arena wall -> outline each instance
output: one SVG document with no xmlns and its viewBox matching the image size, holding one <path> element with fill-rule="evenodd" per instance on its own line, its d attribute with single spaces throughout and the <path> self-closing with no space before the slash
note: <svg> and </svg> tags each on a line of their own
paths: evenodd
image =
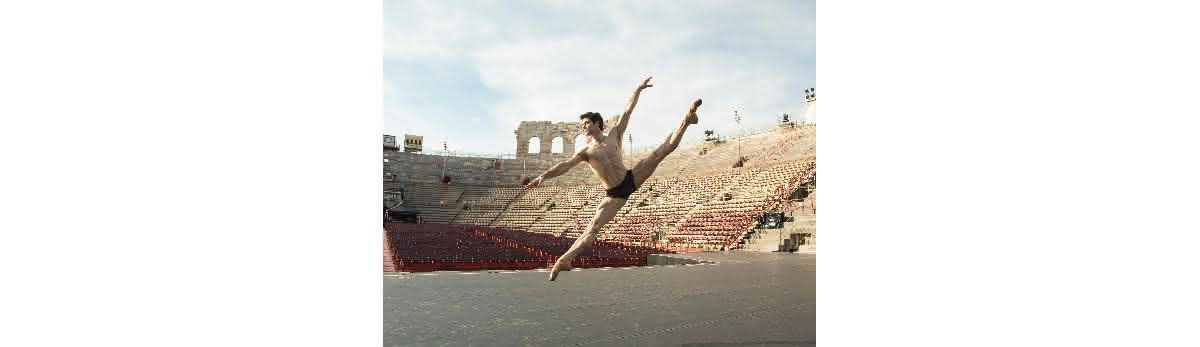
<svg viewBox="0 0 1200 347">
<path fill-rule="evenodd" d="M 508 186 L 520 185 L 523 177 L 537 176 L 555 164 L 569 159 L 571 153 L 548 153 L 519 155 L 510 159 L 495 158 L 448 156 L 384 150 L 385 176 L 392 182 L 441 182 L 444 163 L 446 175 L 451 177 L 453 184 Z M 815 155 L 815 125 L 802 125 L 795 128 L 781 128 L 774 131 L 734 138 L 719 144 L 708 142 L 686 147 L 680 147 L 663 161 L 653 176 L 667 178 L 727 171 L 737 162 L 738 154 L 747 158 L 746 166 L 762 165 L 781 160 L 797 160 L 806 156 Z M 590 168 L 581 163 L 562 176 L 546 181 L 548 185 L 568 186 L 598 184 Z M 651 153 L 645 152 L 626 156 L 626 166 L 630 167 Z"/>
</svg>

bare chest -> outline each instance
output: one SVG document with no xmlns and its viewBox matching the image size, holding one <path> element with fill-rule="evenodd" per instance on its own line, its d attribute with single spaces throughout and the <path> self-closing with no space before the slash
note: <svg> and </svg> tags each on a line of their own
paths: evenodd
<svg viewBox="0 0 1200 347">
<path fill-rule="evenodd" d="M 608 186 L 612 186 L 620 181 L 624 174 L 625 170 L 622 161 L 620 149 L 618 146 L 608 145 L 591 145 L 585 151 L 588 163 L 600 180 Z"/>
<path fill-rule="evenodd" d="M 610 145 L 590 145 L 585 151 L 588 161 L 594 165 L 603 165 L 605 166 L 610 163 L 616 162 L 620 162 L 620 150 L 618 146 Z"/>
</svg>

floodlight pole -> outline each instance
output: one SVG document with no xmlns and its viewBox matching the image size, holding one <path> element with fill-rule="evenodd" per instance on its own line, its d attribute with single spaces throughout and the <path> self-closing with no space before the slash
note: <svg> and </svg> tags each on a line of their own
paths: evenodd
<svg viewBox="0 0 1200 347">
<path fill-rule="evenodd" d="M 632 134 L 628 134 L 629 144 L 629 164 L 632 168 L 633 164 L 633 145 Z"/>
<path fill-rule="evenodd" d="M 737 110 L 734 110 L 734 119 L 739 129 L 738 146 L 738 158 L 740 162 L 742 158 L 741 144 L 743 135 L 744 135 L 740 121 L 741 118 Z"/>
</svg>

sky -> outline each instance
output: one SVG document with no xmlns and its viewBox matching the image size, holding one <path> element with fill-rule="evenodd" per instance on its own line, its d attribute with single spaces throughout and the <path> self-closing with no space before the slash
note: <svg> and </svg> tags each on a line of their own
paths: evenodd
<svg viewBox="0 0 1200 347">
<path fill-rule="evenodd" d="M 684 141 L 702 139 L 704 130 L 715 129 L 720 135 L 733 136 L 738 132 L 732 111 L 740 110 L 743 129 L 764 128 L 782 114 L 800 115 L 804 111 L 804 89 L 815 87 L 815 2 L 809 1 L 443 1 L 385 0 L 383 46 L 384 134 L 395 135 L 409 134 L 424 136 L 425 153 L 441 149 L 443 139 L 451 151 L 485 154 L 514 154 L 516 147 L 515 131 L 520 121 L 577 122 L 579 114 L 595 111 L 607 117 L 622 112 L 637 83 L 651 75 L 653 87 L 643 91 L 628 127 L 635 148 L 659 145 L 679 123 L 692 99 L 703 98 L 699 124 L 688 129 Z"/>
</svg>

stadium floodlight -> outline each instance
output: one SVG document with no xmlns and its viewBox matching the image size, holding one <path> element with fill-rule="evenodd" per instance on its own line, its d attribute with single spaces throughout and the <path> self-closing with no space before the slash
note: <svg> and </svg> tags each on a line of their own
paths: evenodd
<svg viewBox="0 0 1200 347">
<path fill-rule="evenodd" d="M 734 111 L 734 119 L 739 129 L 738 146 L 738 160 L 741 160 L 742 156 L 741 147 L 742 137 L 744 137 L 744 133 L 741 122 L 741 116 L 736 108 Z"/>
<path fill-rule="evenodd" d="M 634 165 L 633 162 L 633 144 L 632 133 L 628 133 L 629 147 L 629 164 L 631 168 Z"/>
<path fill-rule="evenodd" d="M 444 151 L 443 156 L 443 166 L 442 175 L 443 179 L 445 178 L 445 174 L 447 161 L 449 155 L 447 142 L 443 139 L 443 147 Z"/>
</svg>

